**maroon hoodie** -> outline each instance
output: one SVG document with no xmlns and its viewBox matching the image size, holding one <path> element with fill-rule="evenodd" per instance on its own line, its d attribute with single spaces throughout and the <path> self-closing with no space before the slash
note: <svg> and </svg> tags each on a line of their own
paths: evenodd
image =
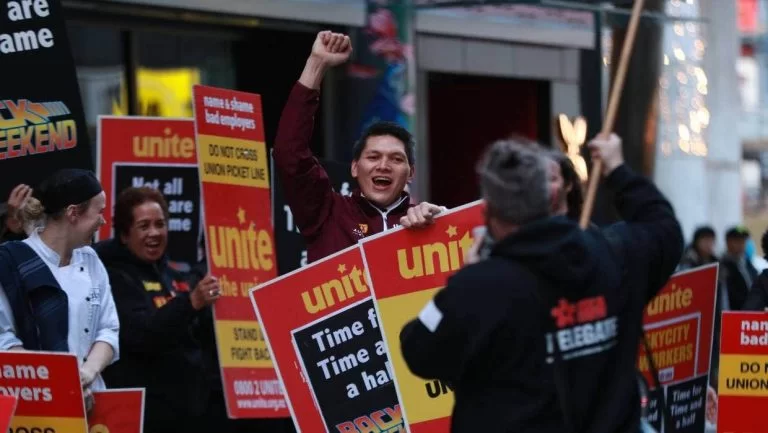
<svg viewBox="0 0 768 433">
<path fill-rule="evenodd" d="M 297 82 L 294 86 L 282 113 L 274 145 L 273 154 L 276 170 L 284 186 L 285 198 L 307 245 L 308 262 L 313 262 L 355 244 L 362 238 L 397 226 L 401 217 L 405 215 L 410 205 L 409 195 L 403 191 L 401 198 L 386 209 L 381 209 L 366 199 L 358 189 L 350 196 L 344 196 L 333 190 L 331 182 L 325 170 L 311 152 L 309 145 L 311 140 L 315 116 L 319 103 L 319 91 L 308 88 Z"/>
</svg>

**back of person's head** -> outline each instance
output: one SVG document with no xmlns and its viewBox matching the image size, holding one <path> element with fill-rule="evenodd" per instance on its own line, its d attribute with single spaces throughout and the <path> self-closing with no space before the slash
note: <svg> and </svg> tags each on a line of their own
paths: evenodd
<svg viewBox="0 0 768 433">
<path fill-rule="evenodd" d="M 29 233 L 35 229 L 44 225 L 47 218 L 45 214 L 43 205 L 36 197 L 29 197 L 23 208 L 19 209 L 18 216 L 22 223 L 25 232 Z M 78 208 L 82 210 L 88 206 L 88 201 L 78 204 Z M 53 219 L 61 218 L 63 211 L 61 211 L 56 215 L 49 218 Z"/>
<path fill-rule="evenodd" d="M 49 176 L 41 182 L 20 210 L 18 216 L 21 220 L 27 232 L 43 225 L 48 221 L 57 221 L 62 219 L 70 206 L 74 205 L 79 214 L 85 213 L 89 207 L 91 199 L 102 192 L 101 186 L 95 175 L 88 170 L 76 169 L 60 169 Z"/>
<path fill-rule="evenodd" d="M 750 235 L 748 230 L 745 226 L 738 225 L 727 230 L 725 235 L 726 243 L 726 248 L 729 254 L 736 255 L 744 254 L 746 251 L 746 245 Z"/>
<path fill-rule="evenodd" d="M 751 236 L 747 228 L 741 225 L 736 226 L 732 227 L 727 230 L 725 236 L 726 242 L 735 241 L 742 241 L 746 242 L 746 240 Z"/>
<path fill-rule="evenodd" d="M 694 232 L 693 237 L 692 244 L 695 245 L 702 239 L 709 238 L 714 239 L 716 236 L 716 232 L 712 227 L 708 226 L 702 226 L 697 228 Z"/>
<path fill-rule="evenodd" d="M 763 252 L 764 257 L 768 258 L 768 228 L 763 234 L 761 238 L 761 248 Z"/>
<path fill-rule="evenodd" d="M 495 141 L 486 151 L 477 167 L 482 195 L 486 202 L 489 214 L 508 224 L 515 225 L 522 225 L 548 216 L 550 212 L 550 201 L 548 195 L 547 166 L 547 156 L 536 147 L 526 141 L 517 139 Z"/>
<path fill-rule="evenodd" d="M 694 244 L 698 240 L 703 237 L 709 237 L 713 238 L 716 237 L 716 233 L 714 229 L 710 226 L 701 226 L 694 231 L 693 240 Z"/>
<path fill-rule="evenodd" d="M 403 143 L 404 149 L 409 165 L 415 165 L 415 141 L 413 136 L 408 130 L 396 123 L 387 121 L 380 121 L 372 124 L 364 131 L 359 139 L 355 143 L 353 147 L 353 160 L 359 160 L 370 137 L 391 136 Z"/>
</svg>

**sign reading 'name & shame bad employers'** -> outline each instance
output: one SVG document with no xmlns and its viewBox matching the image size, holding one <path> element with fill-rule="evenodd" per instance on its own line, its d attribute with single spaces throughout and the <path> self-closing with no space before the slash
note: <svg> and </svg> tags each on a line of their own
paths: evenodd
<svg viewBox="0 0 768 433">
<path fill-rule="evenodd" d="M 208 263 L 211 274 L 218 278 L 222 289 L 222 296 L 214 306 L 214 314 L 217 346 L 228 413 L 231 418 L 285 417 L 289 414 L 280 384 L 249 298 L 249 289 L 278 275 L 272 226 L 267 156 L 259 95 L 196 85 L 194 91 L 198 164 L 204 207 L 204 225 Z"/>
<path fill-rule="evenodd" d="M 721 332 L 721 348 L 718 380 L 718 408 L 717 431 L 736 433 L 768 433 L 768 426 L 765 417 L 765 410 L 768 406 L 768 312 L 723 312 Z"/>
<path fill-rule="evenodd" d="M 12 188 L 19 183 L 26 183 L 33 186 L 57 169 L 63 167 L 92 169 L 93 164 L 75 69 L 70 51 L 63 15 L 59 0 L 19 0 L 0 2 L 0 65 L 4 65 L 0 89 L 0 174 L 0 202 L 6 201 Z"/>
<path fill-rule="evenodd" d="M 11 432 L 53 432 L 86 433 L 87 427 L 85 408 L 76 355 L 59 353 L 24 352 L 10 351 L 0 353 L 0 394 L 16 397 L 18 402 L 11 424 Z"/>
</svg>

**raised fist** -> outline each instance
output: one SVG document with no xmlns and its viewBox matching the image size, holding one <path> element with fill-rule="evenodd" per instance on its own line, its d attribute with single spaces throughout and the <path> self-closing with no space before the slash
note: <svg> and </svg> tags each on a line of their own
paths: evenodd
<svg viewBox="0 0 768 433">
<path fill-rule="evenodd" d="M 337 66 L 347 61 L 352 53 L 352 45 L 349 37 L 343 34 L 338 33 L 334 33 L 330 31 L 321 31 L 317 36 L 312 48 L 312 56 L 321 61 L 328 66 Z"/>
</svg>

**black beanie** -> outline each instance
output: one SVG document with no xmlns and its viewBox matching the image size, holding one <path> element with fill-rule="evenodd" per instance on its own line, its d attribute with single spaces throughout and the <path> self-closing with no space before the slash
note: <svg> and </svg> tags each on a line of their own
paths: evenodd
<svg viewBox="0 0 768 433">
<path fill-rule="evenodd" d="M 53 214 L 71 205 L 76 205 L 85 202 L 103 191 L 101 184 L 96 177 L 91 171 L 80 169 L 62 169 L 57 171 L 40 183 L 40 185 L 34 191 L 34 195 L 41 203 L 46 214 Z"/>
</svg>

